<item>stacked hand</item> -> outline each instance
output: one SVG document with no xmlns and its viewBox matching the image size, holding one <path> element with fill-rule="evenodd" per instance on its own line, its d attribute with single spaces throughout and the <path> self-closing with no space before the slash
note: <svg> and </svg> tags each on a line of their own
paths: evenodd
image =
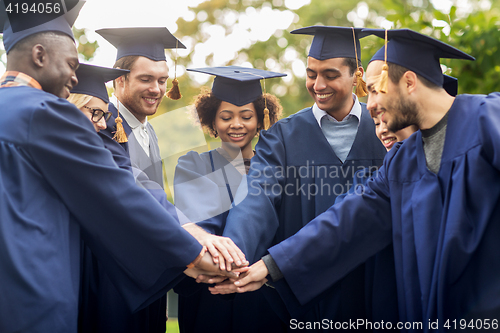
<svg viewBox="0 0 500 333">
<path fill-rule="evenodd" d="M 232 268 L 239 268 L 247 266 L 248 264 L 243 253 L 234 243 L 230 238 L 213 235 L 205 231 L 205 230 L 193 223 L 182 225 L 186 230 L 204 246 L 209 251 L 204 254 L 200 262 L 196 264 L 194 268 L 187 269 L 184 273 L 187 275 L 197 279 L 197 282 L 206 282 L 215 276 L 219 276 L 218 281 L 222 281 L 228 278 L 237 278 L 241 271 L 231 272 Z"/>
<path fill-rule="evenodd" d="M 235 270 L 236 273 L 242 273 L 237 277 L 231 277 L 223 281 L 217 278 L 208 278 L 202 282 L 211 283 L 216 283 L 215 287 L 209 287 L 209 289 L 212 294 L 219 294 L 240 293 L 252 291 L 259 289 L 268 281 L 266 277 L 269 273 L 267 268 L 263 261 L 261 260 L 249 267 L 240 268 Z"/>
</svg>

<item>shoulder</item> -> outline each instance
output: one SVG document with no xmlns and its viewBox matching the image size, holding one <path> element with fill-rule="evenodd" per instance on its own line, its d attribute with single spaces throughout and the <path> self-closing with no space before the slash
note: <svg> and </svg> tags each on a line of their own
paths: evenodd
<svg viewBox="0 0 500 333">
<path fill-rule="evenodd" d="M 210 152 L 214 153 L 216 150 L 212 150 L 209 152 L 199 153 L 195 151 L 190 151 L 186 154 L 182 156 L 178 159 L 178 163 L 176 167 L 176 173 L 180 172 L 183 170 L 187 170 L 205 174 L 207 170 L 211 170 Z"/>
<path fill-rule="evenodd" d="M 310 118 L 314 119 L 314 116 L 312 114 L 312 106 L 301 110 L 287 117 L 282 119 L 277 122 L 267 130 L 261 130 L 260 135 L 265 137 L 266 133 L 270 133 L 274 134 L 286 132 L 293 128 L 299 126 L 305 126 L 307 120 L 311 120 Z"/>
<path fill-rule="evenodd" d="M 303 117 L 306 117 L 308 113 L 312 113 L 312 107 L 308 107 L 308 108 L 303 109 L 285 118 L 278 121 L 277 124 L 281 124 L 281 125 L 290 123 L 299 122 L 305 118 Z"/>
</svg>

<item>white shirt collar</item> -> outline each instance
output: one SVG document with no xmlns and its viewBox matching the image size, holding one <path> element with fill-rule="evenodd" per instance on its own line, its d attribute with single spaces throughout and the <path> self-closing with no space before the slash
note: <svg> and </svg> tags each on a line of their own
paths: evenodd
<svg viewBox="0 0 500 333">
<path fill-rule="evenodd" d="M 119 106 L 119 112 L 124 119 L 131 128 L 132 129 L 134 129 L 142 125 L 143 125 L 144 129 L 148 121 L 146 116 L 146 118 L 143 124 L 117 99 L 115 95 L 114 94 L 111 98 L 111 102 L 115 105 Z"/>
<path fill-rule="evenodd" d="M 342 121 L 346 120 L 354 116 L 358 118 L 358 122 L 361 118 L 361 115 L 362 111 L 361 106 L 357 97 L 355 94 L 352 94 L 354 102 L 353 106 L 350 112 Z M 319 108 L 316 103 L 315 103 L 312 108 L 312 112 L 320 127 L 321 129 L 321 119 L 326 116 L 327 117 L 333 121 L 338 122 L 335 118 L 330 115 L 325 111 Z"/>
</svg>

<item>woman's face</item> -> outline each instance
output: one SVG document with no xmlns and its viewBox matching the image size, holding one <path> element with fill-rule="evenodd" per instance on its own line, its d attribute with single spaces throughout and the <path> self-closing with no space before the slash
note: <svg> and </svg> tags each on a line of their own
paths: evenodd
<svg viewBox="0 0 500 333">
<path fill-rule="evenodd" d="M 373 118 L 374 124 L 375 122 L 376 134 L 377 136 L 382 143 L 388 152 L 393 147 L 396 142 L 402 141 L 406 139 L 410 136 L 417 130 L 416 126 L 412 125 L 402 129 L 394 133 L 388 130 L 386 123 L 381 120 L 383 112 L 379 114 Z"/>
<path fill-rule="evenodd" d="M 258 123 L 257 113 L 253 104 L 251 103 L 241 106 L 237 106 L 228 102 L 222 101 L 217 111 L 214 123 L 214 127 L 222 141 L 226 143 L 230 143 L 233 146 L 238 147 L 242 150 L 251 146 L 251 142 L 257 133 Z"/>
<path fill-rule="evenodd" d="M 87 116 L 94 126 L 96 133 L 107 128 L 105 116 L 102 117 L 97 123 L 92 120 L 94 110 L 100 114 L 99 110 L 101 111 L 108 112 L 108 104 L 99 98 L 95 97 L 91 97 L 93 98 L 84 106 L 80 110 Z"/>
</svg>

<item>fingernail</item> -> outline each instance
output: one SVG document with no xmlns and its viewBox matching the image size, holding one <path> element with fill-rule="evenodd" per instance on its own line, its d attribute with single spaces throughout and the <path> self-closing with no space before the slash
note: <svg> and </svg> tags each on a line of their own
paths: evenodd
<svg viewBox="0 0 500 333">
<path fill-rule="evenodd" d="M 240 281 L 237 281 L 233 283 L 236 285 L 240 285 Z"/>
</svg>

